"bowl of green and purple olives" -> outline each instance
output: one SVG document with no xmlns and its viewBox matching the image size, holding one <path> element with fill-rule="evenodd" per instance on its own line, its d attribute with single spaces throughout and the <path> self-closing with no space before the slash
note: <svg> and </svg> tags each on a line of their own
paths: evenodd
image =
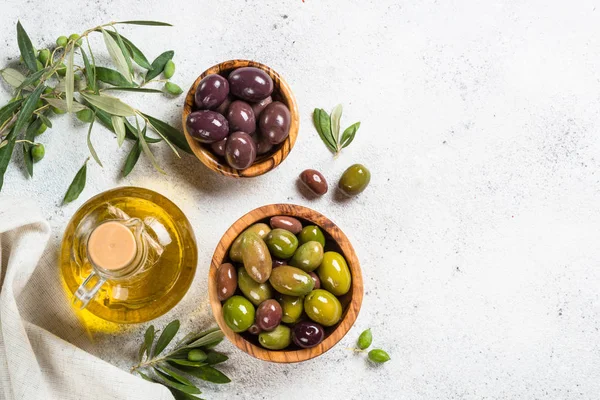
<svg viewBox="0 0 600 400">
<path fill-rule="evenodd" d="M 268 361 L 286 363 L 304 361 L 319 356 L 334 346 L 348 331 L 356 320 L 363 299 L 363 285 L 359 262 L 352 246 L 343 232 L 325 216 L 306 207 L 288 204 L 274 204 L 258 208 L 241 217 L 225 232 L 214 253 L 209 274 L 209 295 L 212 309 L 218 324 L 228 339 L 240 349 L 257 358 Z"/>
<path fill-rule="evenodd" d="M 298 107 L 294 96 L 289 86 L 277 72 L 265 65 L 257 62 L 245 60 L 231 60 L 216 65 L 203 72 L 188 91 L 185 102 L 183 114 L 183 126 L 186 139 L 197 158 L 209 168 L 224 175 L 232 177 L 252 177 L 264 174 L 278 166 L 287 156 L 293 147 L 298 133 L 299 125 Z"/>
</svg>

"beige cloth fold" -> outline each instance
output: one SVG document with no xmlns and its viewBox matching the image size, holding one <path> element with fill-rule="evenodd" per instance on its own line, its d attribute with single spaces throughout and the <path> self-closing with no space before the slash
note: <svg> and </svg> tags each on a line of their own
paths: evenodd
<svg viewBox="0 0 600 400">
<path fill-rule="evenodd" d="M 91 400 L 95 399 L 160 400 L 174 399 L 169 391 L 161 385 L 151 383 L 130 374 L 88 353 L 76 345 L 83 347 L 87 344 L 78 324 L 77 319 L 67 303 L 62 291 L 56 257 L 42 257 L 50 236 L 50 227 L 32 200 L 0 198 L 0 400 Z"/>
</svg>

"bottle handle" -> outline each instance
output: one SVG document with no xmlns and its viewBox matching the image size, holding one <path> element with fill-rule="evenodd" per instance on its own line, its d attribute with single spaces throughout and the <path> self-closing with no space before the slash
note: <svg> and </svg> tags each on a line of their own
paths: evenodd
<svg viewBox="0 0 600 400">
<path fill-rule="evenodd" d="M 96 295 L 99 290 L 106 281 L 106 279 L 99 275 L 93 270 L 91 273 L 79 287 L 74 294 L 72 298 L 72 304 L 77 308 L 81 310 L 85 308 L 89 303 Z"/>
</svg>

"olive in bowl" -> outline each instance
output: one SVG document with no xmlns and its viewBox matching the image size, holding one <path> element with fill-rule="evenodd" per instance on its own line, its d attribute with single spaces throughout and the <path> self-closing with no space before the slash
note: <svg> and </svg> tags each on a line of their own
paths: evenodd
<svg viewBox="0 0 600 400">
<path fill-rule="evenodd" d="M 209 273 L 209 299 L 217 322 L 227 338 L 240 349 L 256 358 L 273 362 L 288 363 L 304 361 L 319 356 L 334 346 L 349 330 L 355 321 L 361 306 L 363 294 L 362 275 L 357 257 L 348 239 L 340 229 L 324 215 L 305 207 L 288 204 L 274 204 L 255 209 L 239 219 L 225 232 L 214 253 Z M 237 266 L 237 290 L 233 281 L 223 281 L 223 271 L 232 271 L 231 265 Z M 292 225 L 296 235 L 281 227 L 284 219 L 296 219 L 303 228 Z M 244 307 L 231 307 L 242 302 L 245 297 Z M 224 299 L 224 291 L 235 300 Z"/>
<path fill-rule="evenodd" d="M 257 62 L 245 60 L 231 60 L 216 65 L 204 71 L 191 87 L 186 97 L 182 118 L 185 137 L 193 152 L 201 162 L 214 171 L 230 177 L 253 177 L 261 175 L 277 167 L 287 156 L 295 144 L 299 128 L 299 115 L 296 100 L 289 86 L 278 73 L 267 66 Z M 242 132 L 251 136 L 255 146 L 249 146 L 244 143 L 242 147 L 233 148 L 240 141 L 232 141 L 228 138 L 235 132 Z M 239 162 L 226 156 L 235 152 L 238 158 L 251 163 Z M 228 130 L 223 138 L 223 119 L 226 123 Z M 198 112 L 209 113 L 199 118 Z"/>
</svg>

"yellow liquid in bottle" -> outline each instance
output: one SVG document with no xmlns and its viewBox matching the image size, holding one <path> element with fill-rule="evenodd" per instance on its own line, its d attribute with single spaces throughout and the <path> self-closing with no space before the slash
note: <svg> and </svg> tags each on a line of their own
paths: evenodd
<svg viewBox="0 0 600 400">
<path fill-rule="evenodd" d="M 66 228 L 62 243 L 60 265 L 62 277 L 71 296 L 92 271 L 91 264 L 87 261 L 87 238 L 92 230 L 103 222 L 123 218 L 138 218 L 146 224 L 148 233 L 156 242 L 160 242 L 164 250 L 156 259 L 130 277 L 122 280 L 107 281 L 85 309 L 104 320 L 120 323 L 139 323 L 153 319 L 165 313 L 178 303 L 187 291 L 193 279 L 197 264 L 197 248 L 192 228 L 182 211 L 173 203 L 162 195 L 146 189 L 131 187 L 124 187 L 104 192 L 86 202 L 75 214 Z"/>
</svg>

